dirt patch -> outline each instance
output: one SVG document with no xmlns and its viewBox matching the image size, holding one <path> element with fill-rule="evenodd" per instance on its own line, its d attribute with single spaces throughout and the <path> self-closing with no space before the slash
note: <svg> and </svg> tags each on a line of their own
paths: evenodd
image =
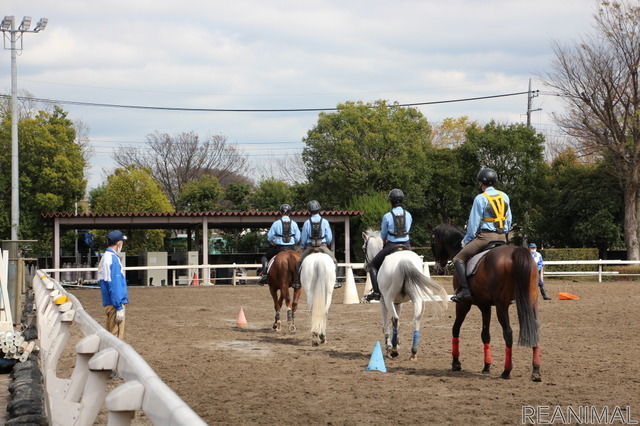
<svg viewBox="0 0 640 426">
<path fill-rule="evenodd" d="M 455 313 L 452 305 L 442 319 L 423 318 L 418 362 L 409 361 L 412 333 L 410 304 L 405 307 L 400 325 L 401 353 L 399 359 L 384 359 L 388 372 L 365 371 L 377 340 L 383 340 L 379 308 L 376 304 L 343 305 L 343 288 L 334 292 L 325 346 L 311 347 L 309 312 L 303 295 L 297 317 L 297 333 L 271 331 L 274 314 L 268 288 L 254 285 L 175 288 L 131 288 L 125 340 L 138 351 L 165 382 L 209 424 L 364 424 L 521 424 L 523 406 L 569 407 L 594 406 L 601 411 L 605 407 L 630 407 L 630 420 L 640 420 L 640 357 L 639 282 L 575 283 L 548 281 L 547 290 L 555 300 L 539 302 L 542 327 L 542 383 L 531 383 L 531 348 L 513 347 L 514 369 L 510 380 L 499 379 L 504 359 L 503 333 L 494 315 L 492 326 L 493 371 L 482 375 L 483 354 L 480 336 L 480 312 L 473 308 L 463 326 L 460 343 L 463 372 L 450 372 L 451 327 Z M 102 323 L 104 319 L 98 290 L 74 290 L 86 310 Z M 556 299 L 560 290 L 580 295 L 580 301 L 563 301 Z M 241 306 L 249 325 L 234 325 Z M 67 352 L 60 368 L 71 369 L 73 357 Z M 510 312 L 515 336 L 518 330 L 515 305 Z"/>
</svg>

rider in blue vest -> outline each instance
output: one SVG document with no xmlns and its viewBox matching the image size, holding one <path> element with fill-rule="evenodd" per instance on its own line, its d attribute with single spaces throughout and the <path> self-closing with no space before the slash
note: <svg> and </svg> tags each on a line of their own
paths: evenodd
<svg viewBox="0 0 640 426">
<path fill-rule="evenodd" d="M 321 207 L 318 201 L 314 200 L 308 202 L 307 208 L 312 215 L 303 225 L 300 242 L 301 246 L 304 250 L 297 264 L 297 271 L 299 271 L 303 261 L 306 257 L 314 251 L 320 251 L 329 255 L 337 266 L 337 262 L 334 254 L 328 247 L 331 243 L 333 239 L 332 233 L 329 222 L 320 216 Z M 294 281 L 291 286 L 295 289 L 301 288 L 299 273 L 297 273 Z M 342 287 L 336 281 L 335 288 Z"/>
<path fill-rule="evenodd" d="M 390 191 L 388 198 L 392 206 L 391 211 L 386 213 L 382 218 L 381 231 L 381 235 L 384 244 L 383 248 L 366 267 L 370 275 L 372 287 L 372 293 L 365 296 L 366 301 L 376 300 L 380 300 L 380 292 L 377 280 L 377 273 L 384 260 L 387 255 L 396 250 L 404 248 L 411 251 L 409 233 L 412 223 L 412 215 L 401 206 L 404 199 L 404 193 L 399 189 L 394 189 Z"/>
<path fill-rule="evenodd" d="M 282 204 L 279 209 L 281 217 L 272 224 L 268 232 L 268 241 L 273 244 L 267 250 L 262 258 L 262 263 L 261 276 L 258 282 L 262 287 L 266 282 L 268 278 L 267 269 L 268 262 L 277 254 L 282 251 L 294 249 L 295 245 L 300 241 L 301 234 L 297 223 L 293 221 L 288 217 L 291 212 L 291 206 L 288 204 Z"/>
<path fill-rule="evenodd" d="M 476 177 L 483 192 L 476 196 L 471 210 L 467 226 L 467 232 L 462 241 L 462 249 L 453 257 L 453 263 L 456 276 L 460 285 L 457 294 L 451 297 L 451 301 L 458 302 L 471 300 L 471 294 L 468 286 L 466 274 L 466 262 L 477 253 L 481 252 L 488 243 L 495 241 L 506 242 L 512 219 L 508 195 L 494 188 L 498 178 L 497 173 L 489 168 L 482 168 Z"/>
</svg>

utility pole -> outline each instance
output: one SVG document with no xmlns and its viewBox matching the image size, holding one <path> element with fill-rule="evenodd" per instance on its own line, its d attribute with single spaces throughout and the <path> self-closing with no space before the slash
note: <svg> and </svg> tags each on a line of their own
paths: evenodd
<svg viewBox="0 0 640 426">
<path fill-rule="evenodd" d="M 535 111 L 541 111 L 541 108 L 533 109 L 532 108 L 532 100 L 539 95 L 539 90 L 532 91 L 531 86 L 531 79 L 529 79 L 528 92 L 527 118 L 527 127 L 530 128 L 531 126 L 531 113 Z"/>
<path fill-rule="evenodd" d="M 31 23 L 31 17 L 25 16 L 17 29 L 15 26 L 15 16 L 5 16 L 0 25 L 0 31 L 3 31 L 4 50 L 11 50 L 11 115 L 12 119 L 11 126 L 11 214 L 11 240 L 19 240 L 19 225 L 20 221 L 19 212 L 19 164 L 18 131 L 17 84 L 17 73 L 16 58 L 18 50 L 22 51 L 23 47 L 23 33 L 28 32 L 37 33 L 45 29 L 48 22 L 48 18 L 41 18 L 33 30 L 29 30 Z M 10 39 L 10 47 L 7 48 L 7 39 Z M 19 47 L 16 45 L 19 40 Z"/>
</svg>

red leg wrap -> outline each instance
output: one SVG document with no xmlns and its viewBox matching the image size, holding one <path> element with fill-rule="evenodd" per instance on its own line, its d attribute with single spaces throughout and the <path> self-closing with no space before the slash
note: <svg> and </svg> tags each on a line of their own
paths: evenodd
<svg viewBox="0 0 640 426">
<path fill-rule="evenodd" d="M 533 348 L 533 362 L 532 362 L 534 367 L 539 367 L 541 364 L 541 355 L 540 348 L 539 346 L 535 348 Z"/>
<path fill-rule="evenodd" d="M 486 343 L 488 344 L 483 344 L 484 348 L 484 363 L 487 364 L 492 364 L 492 361 L 490 344 Z"/>
<path fill-rule="evenodd" d="M 512 348 L 508 347 L 505 347 L 505 360 L 504 369 L 510 371 L 512 368 Z"/>
<path fill-rule="evenodd" d="M 459 338 L 454 338 L 456 337 L 452 338 L 452 355 L 454 358 L 458 358 L 460 354 L 459 347 Z"/>
</svg>

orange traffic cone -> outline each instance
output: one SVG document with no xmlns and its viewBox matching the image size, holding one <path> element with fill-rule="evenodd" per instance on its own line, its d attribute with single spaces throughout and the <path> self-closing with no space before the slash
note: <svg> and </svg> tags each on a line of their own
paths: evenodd
<svg viewBox="0 0 640 426">
<path fill-rule="evenodd" d="M 561 300 L 577 300 L 580 298 L 577 296 L 569 293 L 563 292 L 559 292 L 558 295 L 558 299 Z"/>
<path fill-rule="evenodd" d="M 236 325 L 245 326 L 243 325 L 248 325 L 244 312 L 242 307 L 241 307 L 237 318 Z"/>
<path fill-rule="evenodd" d="M 197 273 L 194 273 L 193 276 L 192 281 L 192 285 L 194 286 L 198 286 L 199 284 L 198 277 Z"/>
</svg>

